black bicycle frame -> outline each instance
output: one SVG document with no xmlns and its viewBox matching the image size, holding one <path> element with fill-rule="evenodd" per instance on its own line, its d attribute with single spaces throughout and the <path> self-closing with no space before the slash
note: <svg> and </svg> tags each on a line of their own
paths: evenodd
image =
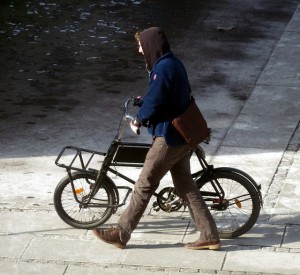
<svg viewBox="0 0 300 275">
<path fill-rule="evenodd" d="M 91 200 L 101 186 L 102 178 L 110 172 L 128 182 L 135 185 L 135 181 L 123 174 L 117 171 L 114 167 L 126 167 L 141 168 L 143 167 L 147 152 L 148 152 L 152 144 L 142 143 L 123 142 L 115 138 L 112 142 L 107 152 L 108 153 L 99 152 L 72 146 L 65 147 L 60 153 L 55 162 L 58 166 L 66 169 L 68 173 L 71 183 L 75 200 L 83 207 L 87 206 L 92 207 L 100 207 L 103 205 L 96 203 L 91 203 Z M 219 182 L 214 176 L 214 167 L 206 162 L 204 153 L 201 147 L 196 147 L 194 151 L 201 165 L 202 170 L 192 174 L 193 179 L 195 180 L 200 177 L 209 178 L 215 192 L 200 191 L 205 200 L 212 201 L 218 198 L 222 200 L 224 197 L 224 192 Z M 97 173 L 95 184 L 92 187 L 84 202 L 78 200 L 72 178 L 71 174 L 71 170 L 94 174 Z M 104 205 L 102 206 L 117 208 L 125 204 L 125 202 L 132 190 L 133 189 L 126 186 L 114 186 L 118 189 L 126 189 L 127 191 L 123 200 L 120 204 L 118 194 L 116 192 L 117 202 L 113 205 Z M 99 155 L 104 156 L 103 162 L 100 170 L 92 169 L 88 167 L 95 155 Z M 75 155 L 68 165 L 60 163 L 59 162 L 66 150 L 71 150 L 76 151 Z M 92 155 L 85 163 L 82 156 L 83 153 L 89 153 Z M 155 192 L 153 195 L 163 200 L 166 200 Z M 76 161 L 80 163 L 80 167 L 75 167 L 74 164 Z"/>
</svg>

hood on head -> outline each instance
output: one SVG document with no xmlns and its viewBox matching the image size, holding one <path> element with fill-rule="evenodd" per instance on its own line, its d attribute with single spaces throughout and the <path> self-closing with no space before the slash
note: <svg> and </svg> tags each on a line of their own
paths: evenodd
<svg viewBox="0 0 300 275">
<path fill-rule="evenodd" d="M 166 36 L 164 32 L 158 27 L 151 27 L 141 32 L 139 37 L 148 68 L 151 72 L 155 63 L 159 58 L 167 52 L 170 51 L 170 46 Z"/>
</svg>

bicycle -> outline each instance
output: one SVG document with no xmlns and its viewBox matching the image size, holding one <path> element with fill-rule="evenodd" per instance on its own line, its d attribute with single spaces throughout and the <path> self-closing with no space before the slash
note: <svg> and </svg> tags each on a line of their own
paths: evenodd
<svg viewBox="0 0 300 275">
<path fill-rule="evenodd" d="M 59 154 L 55 162 L 56 165 L 66 169 L 67 174 L 58 184 L 54 193 L 54 204 L 56 212 L 64 222 L 76 228 L 85 229 L 92 229 L 105 223 L 121 206 L 125 205 L 127 199 L 132 191 L 132 187 L 124 186 L 117 186 L 108 174 L 109 172 L 134 185 L 135 181 L 123 173 L 117 171 L 116 167 L 141 168 L 151 144 L 143 143 L 123 142 L 122 140 L 127 122 L 133 118 L 128 112 L 129 103 L 136 101 L 134 97 L 125 102 L 124 110 L 116 136 L 112 141 L 107 152 L 102 152 L 71 146 L 64 147 Z M 190 152 L 195 155 L 201 166 L 201 170 L 193 173 L 192 176 L 215 220 L 221 238 L 235 238 L 249 231 L 256 224 L 262 205 L 261 186 L 257 184 L 251 176 L 240 170 L 228 167 L 215 167 L 206 163 L 204 150 L 199 144 Z M 153 205 L 154 211 L 162 210 L 166 212 L 172 212 L 177 211 L 183 207 L 185 212 L 187 203 L 177 196 L 175 187 L 166 187 L 153 195 L 157 198 Z M 102 164 L 99 170 L 90 167 L 95 157 L 103 158 Z M 68 152 L 76 155 L 69 160 L 67 164 L 59 162 L 66 157 Z M 120 198 L 120 189 L 125 192 L 123 199 Z"/>
</svg>

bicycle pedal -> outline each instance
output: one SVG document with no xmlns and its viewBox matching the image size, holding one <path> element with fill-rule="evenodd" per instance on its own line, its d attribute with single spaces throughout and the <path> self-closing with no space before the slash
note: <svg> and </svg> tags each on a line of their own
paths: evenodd
<svg viewBox="0 0 300 275">
<path fill-rule="evenodd" d="M 152 206 L 154 211 L 158 212 L 160 209 L 160 208 L 157 202 L 154 202 Z"/>
</svg>

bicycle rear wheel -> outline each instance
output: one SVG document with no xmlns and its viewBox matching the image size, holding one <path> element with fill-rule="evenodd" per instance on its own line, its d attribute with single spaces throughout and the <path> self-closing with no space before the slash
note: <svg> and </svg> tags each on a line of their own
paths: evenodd
<svg viewBox="0 0 300 275">
<path fill-rule="evenodd" d="M 114 211 L 114 208 L 110 207 L 115 203 L 115 195 L 109 182 L 109 178 L 105 177 L 99 189 L 88 204 L 83 204 L 90 196 L 91 191 L 96 179 L 96 175 L 79 172 L 71 173 L 72 182 L 68 175 L 60 181 L 55 190 L 54 195 L 54 204 L 56 212 L 63 221 L 72 226 L 81 229 L 92 229 L 106 222 L 110 218 Z M 73 190 L 72 181 L 74 186 Z M 101 206 L 97 206 L 101 204 Z"/>
<path fill-rule="evenodd" d="M 229 239 L 231 238 L 235 238 L 249 231 L 255 224 L 259 216 L 261 206 L 258 192 L 249 180 L 244 177 L 243 176 L 229 170 L 221 170 L 214 170 L 214 176 L 212 177 L 203 179 L 199 178 L 196 182 L 209 209 L 215 221 L 221 238 Z M 213 186 L 212 182 L 214 179 L 218 180 L 225 194 L 224 200 L 220 200 L 220 199 Z"/>
</svg>

